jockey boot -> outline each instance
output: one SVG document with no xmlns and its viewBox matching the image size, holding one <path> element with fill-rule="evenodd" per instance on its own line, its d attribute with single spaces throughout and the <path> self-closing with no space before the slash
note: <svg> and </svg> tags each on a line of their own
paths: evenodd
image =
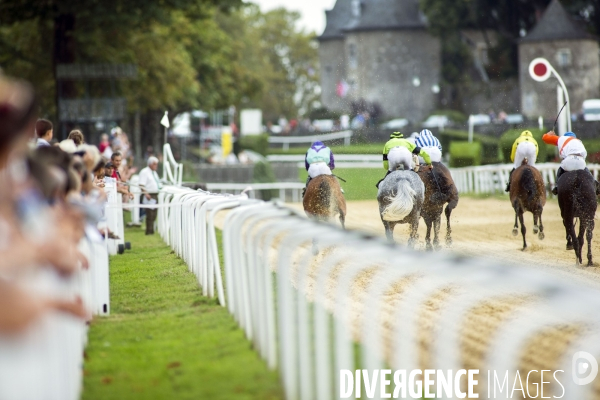
<svg viewBox="0 0 600 400">
<path fill-rule="evenodd" d="M 565 171 L 564 170 L 562 167 L 559 167 L 557 171 L 555 184 L 551 192 L 552 192 L 553 195 L 557 196 L 558 193 L 557 184 L 559 180 L 559 179 Z"/>
<path fill-rule="evenodd" d="M 599 196 L 600 196 L 600 181 L 599 183 L 596 179 L 595 181 L 596 195 Z"/>
<path fill-rule="evenodd" d="M 558 192 L 557 186 L 555 185 L 552 189 L 552 191 L 551 191 L 553 195 L 557 196 Z"/>
<path fill-rule="evenodd" d="M 515 171 L 515 168 L 514 168 L 510 171 L 509 176 L 508 182 L 506 187 L 505 192 L 510 192 L 510 185 L 512 173 Z"/>
</svg>

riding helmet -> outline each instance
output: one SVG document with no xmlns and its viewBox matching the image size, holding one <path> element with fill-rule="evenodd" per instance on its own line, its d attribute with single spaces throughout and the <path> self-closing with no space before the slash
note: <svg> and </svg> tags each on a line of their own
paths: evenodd
<svg viewBox="0 0 600 400">
<path fill-rule="evenodd" d="M 533 137 L 532 133 L 528 130 L 526 130 L 522 132 L 520 136 L 522 136 Z"/>
<path fill-rule="evenodd" d="M 390 135 L 390 139 L 399 138 L 403 138 L 403 134 L 399 132 L 394 132 Z"/>
<path fill-rule="evenodd" d="M 571 132 L 567 132 L 562 136 L 567 136 L 571 137 L 576 138 L 576 137 L 575 133 Z"/>
<path fill-rule="evenodd" d="M 419 134 L 419 136 L 433 136 L 433 133 L 431 131 L 427 129 L 423 129 Z"/>
</svg>

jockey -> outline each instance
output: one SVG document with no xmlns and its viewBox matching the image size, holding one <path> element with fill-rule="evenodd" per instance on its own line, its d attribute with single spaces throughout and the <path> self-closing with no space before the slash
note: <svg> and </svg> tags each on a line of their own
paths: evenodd
<svg viewBox="0 0 600 400">
<path fill-rule="evenodd" d="M 521 133 L 521 135 L 514 141 L 511 154 L 511 159 L 514 163 L 514 166 L 509 175 L 507 186 L 505 190 L 506 192 L 510 192 L 510 182 L 512 174 L 522 163 L 524 159 L 527 159 L 527 164 L 534 167 L 539 150 L 538 144 L 530 131 L 526 130 Z"/>
<path fill-rule="evenodd" d="M 334 160 L 334 156 L 331 150 L 320 141 L 315 141 L 308 150 L 305 156 L 305 167 L 308 172 L 308 175 L 304 192 L 311 179 L 323 174 L 332 175 L 332 171 L 335 167 Z"/>
<path fill-rule="evenodd" d="M 425 129 L 420 132 L 418 137 L 416 139 L 416 145 L 424 150 L 430 157 L 432 162 L 441 162 L 442 156 L 442 147 L 440 142 L 433 134 L 429 129 Z"/>
<path fill-rule="evenodd" d="M 403 135 L 399 132 L 393 132 L 390 136 L 390 140 L 385 145 L 383 151 L 383 166 L 387 171 L 386 176 L 376 184 L 377 189 L 380 183 L 392 172 L 402 164 L 405 170 L 412 170 L 414 166 L 412 155 L 420 155 L 431 170 L 431 159 L 428 153 L 423 149 L 403 138 Z"/>
<path fill-rule="evenodd" d="M 587 152 L 581 140 L 577 139 L 575 134 L 572 132 L 567 132 L 562 136 L 558 136 L 552 131 L 543 135 L 542 139 L 545 143 L 557 146 L 559 149 L 559 155 L 562 159 L 561 164 L 557 171 L 556 182 L 565 171 L 584 170 L 588 171 L 585 160 L 587 156 Z M 556 183 L 552 191 L 555 196 L 558 192 Z M 596 194 L 600 193 L 598 181 L 596 181 Z"/>
</svg>

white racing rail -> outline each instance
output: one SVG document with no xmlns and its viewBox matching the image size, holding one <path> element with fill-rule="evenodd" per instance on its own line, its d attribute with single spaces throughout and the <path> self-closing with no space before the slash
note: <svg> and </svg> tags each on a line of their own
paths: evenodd
<svg viewBox="0 0 600 400">
<path fill-rule="evenodd" d="M 344 141 L 344 145 L 346 146 L 350 145 L 351 138 L 354 131 L 348 130 L 344 131 L 326 134 L 321 134 L 310 136 L 269 136 L 268 140 L 269 143 L 282 144 L 284 150 L 288 150 L 290 144 L 306 143 L 310 144 L 316 141 L 320 141 L 324 142 L 327 141 L 343 139 Z"/>
<path fill-rule="evenodd" d="M 381 155 L 367 154 L 337 154 L 335 157 L 335 164 L 336 168 L 365 168 L 382 169 L 383 167 Z M 299 168 L 305 168 L 305 162 L 304 164 L 305 156 L 303 155 L 268 155 L 266 159 L 270 162 L 291 163 L 296 163 Z"/>
<path fill-rule="evenodd" d="M 176 186 L 181 186 L 182 182 L 183 172 L 183 166 L 181 163 L 177 163 L 173 155 L 170 145 L 166 142 L 163 147 L 163 175 L 162 180 Z"/>
<path fill-rule="evenodd" d="M 85 321 L 57 312 L 49 312 L 39 318 L 23 332 L 13 335 L 0 335 L 0 400 L 77 400 L 81 396 L 84 351 L 87 341 L 87 325 Z M 69 300 L 80 297 L 91 315 L 106 315 L 110 314 L 109 289 L 109 264 L 107 243 L 111 240 L 104 240 L 89 233 L 81 242 L 79 248 L 89 261 L 88 270 L 81 270 L 69 277 L 61 276 L 52 267 L 41 268 L 29 274 L 24 289 L 37 295 Z M 107 226 L 114 232 L 119 231 L 118 219 L 122 220 L 122 212 L 120 207 L 106 207 Z M 117 191 L 109 186 L 107 191 L 113 206 L 120 204 L 115 201 Z"/>
<path fill-rule="evenodd" d="M 487 398 L 487 371 L 497 371 L 501 382 L 507 370 L 511 388 L 517 371 L 525 378 L 532 369 L 562 370 L 558 377 L 568 399 L 592 399 L 595 385 L 577 385 L 572 378 L 576 364 L 572 359 L 576 352 L 583 351 L 600 357 L 600 290 L 580 285 L 571 285 L 564 279 L 527 266 L 509 266 L 490 260 L 456 258 L 447 253 L 419 253 L 391 246 L 380 240 L 311 221 L 277 204 L 249 200 L 242 196 L 226 196 L 168 187 L 159 197 L 159 203 L 170 207 L 159 208 L 159 233 L 196 275 L 205 295 L 218 296 L 220 304 L 227 307 L 269 367 L 279 368 L 287 399 L 340 399 L 340 370 L 367 369 L 371 375 L 376 369 L 411 370 L 427 368 L 458 371 L 467 367 L 479 369 L 477 390 L 482 398 Z M 230 210 L 224 221 L 222 237 L 224 269 L 222 274 L 215 224 L 215 214 L 224 209 Z M 561 396 L 561 385 L 546 384 L 544 396 Z M 494 398 L 511 398 L 506 392 Z M 564 330 L 566 338 L 556 336 Z M 374 398 L 379 398 L 379 386 Z"/>
<path fill-rule="evenodd" d="M 491 165 L 457 168 L 450 168 L 453 179 L 460 193 L 490 194 L 499 193 L 504 193 L 510 171 L 514 168 L 513 164 L 499 164 L 495 165 Z M 534 165 L 542 175 L 546 184 L 555 185 L 556 173 L 560 164 L 555 163 L 543 163 Z M 599 177 L 600 169 L 600 164 L 587 164 L 588 168 L 597 179 Z"/>
<path fill-rule="evenodd" d="M 247 191 L 250 198 L 255 198 L 255 191 L 260 190 L 279 190 L 279 197 L 283 202 L 286 198 L 286 191 L 291 191 L 293 202 L 298 202 L 302 198 L 301 193 L 305 186 L 305 184 L 298 182 L 276 182 L 272 183 L 207 183 L 206 186 L 209 191 L 217 192 L 222 192 L 227 191 L 236 194 Z"/>
</svg>

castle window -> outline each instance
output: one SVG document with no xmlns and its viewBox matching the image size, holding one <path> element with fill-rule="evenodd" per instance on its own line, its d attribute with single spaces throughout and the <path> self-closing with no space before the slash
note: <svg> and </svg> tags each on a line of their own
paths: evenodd
<svg viewBox="0 0 600 400">
<path fill-rule="evenodd" d="M 360 17 L 361 13 L 361 0 L 352 0 L 352 13 L 354 17 Z"/>
<path fill-rule="evenodd" d="M 556 56 L 557 62 L 560 67 L 566 67 L 571 65 L 571 50 L 567 48 L 566 48 L 558 50 Z"/>
<path fill-rule="evenodd" d="M 357 68 L 357 63 L 358 65 L 357 58 L 357 52 L 356 45 L 352 43 L 348 45 L 348 53 L 349 67 L 352 68 Z"/>
</svg>

